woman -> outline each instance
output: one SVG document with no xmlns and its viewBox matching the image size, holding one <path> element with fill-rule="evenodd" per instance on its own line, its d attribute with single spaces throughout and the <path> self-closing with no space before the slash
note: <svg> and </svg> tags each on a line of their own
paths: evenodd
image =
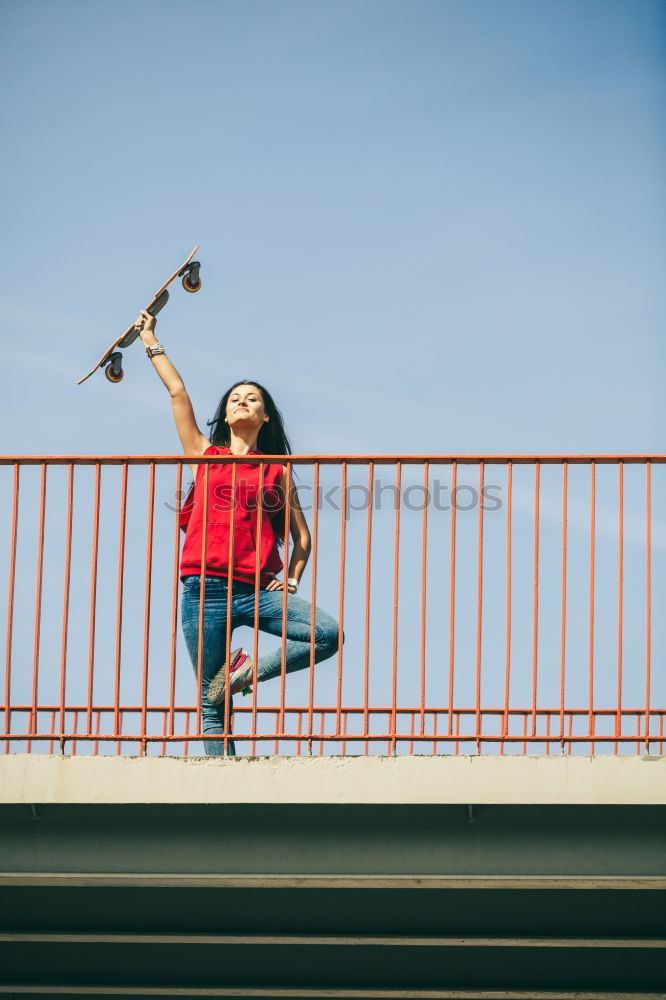
<svg viewBox="0 0 666 1000">
<path fill-rule="evenodd" d="M 231 589 L 231 629 L 240 625 L 255 626 L 255 577 L 259 571 L 258 628 L 282 636 L 285 581 L 276 576 L 283 568 L 278 549 L 286 530 L 284 505 L 286 466 L 265 463 L 262 483 L 258 463 L 237 463 L 234 478 L 233 463 L 208 465 L 208 503 L 204 503 L 205 465 L 191 465 L 195 482 L 191 499 L 182 510 L 181 522 L 186 528 L 180 572 L 183 583 L 182 610 L 183 631 L 194 670 L 198 677 L 200 582 L 204 531 L 206 537 L 204 610 L 201 673 L 202 732 L 209 736 L 224 733 L 227 669 L 225 664 L 228 594 Z M 210 442 L 197 426 L 191 402 L 181 378 L 156 338 L 156 319 L 144 310 L 137 321 L 146 353 L 170 394 L 176 426 L 185 454 L 193 456 L 291 454 L 280 413 L 268 391 L 254 382 L 235 383 L 223 396 L 213 420 Z M 293 540 L 286 583 L 288 593 L 285 622 L 285 671 L 290 672 L 310 666 L 312 606 L 296 594 L 310 554 L 311 538 L 295 487 L 289 485 L 289 530 Z M 315 662 L 328 658 L 338 649 L 339 626 L 331 616 L 317 607 L 314 620 Z M 253 685 L 255 664 L 246 650 L 238 649 L 229 657 L 230 696 Z M 281 651 L 280 647 L 258 660 L 255 673 L 258 682 L 281 675 Z M 203 740 L 207 755 L 224 755 L 224 740 Z M 232 580 L 229 588 L 229 542 L 233 523 Z M 235 754 L 234 742 L 228 741 L 230 754 Z"/>
</svg>

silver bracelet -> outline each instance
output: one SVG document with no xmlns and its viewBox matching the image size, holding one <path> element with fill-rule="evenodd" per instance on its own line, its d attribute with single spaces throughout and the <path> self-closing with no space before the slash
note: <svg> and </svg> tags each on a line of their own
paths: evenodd
<svg viewBox="0 0 666 1000">
<path fill-rule="evenodd" d="M 288 578 L 287 582 L 288 586 L 292 586 L 296 588 L 297 591 L 298 589 L 299 584 L 297 579 L 295 578 Z"/>
<path fill-rule="evenodd" d="M 165 349 L 159 342 L 152 346 L 146 347 L 146 353 L 148 358 L 152 358 L 157 355 L 165 354 Z"/>
</svg>

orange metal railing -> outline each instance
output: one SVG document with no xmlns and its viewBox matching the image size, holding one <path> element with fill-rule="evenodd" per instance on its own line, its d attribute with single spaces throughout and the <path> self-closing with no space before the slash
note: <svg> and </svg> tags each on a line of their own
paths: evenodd
<svg viewBox="0 0 666 1000">
<path fill-rule="evenodd" d="M 282 674 L 226 708 L 224 744 L 234 738 L 238 753 L 351 754 L 390 753 L 663 753 L 666 706 L 666 628 L 652 607 L 663 607 L 666 595 L 665 456 L 367 456 L 243 457 L 259 464 L 260 484 L 269 463 L 286 465 L 286 484 L 295 483 L 312 533 L 313 551 L 299 594 L 336 616 L 346 636 L 333 658 L 304 670 L 285 674 L 285 634 L 281 638 Z M 4 679 L 0 726 L 5 752 L 201 754 L 200 693 L 179 629 L 179 508 L 191 463 L 207 466 L 214 460 L 173 456 L 108 457 L 10 457 L 0 459 L 0 598 L 7 606 Z M 257 660 L 267 644 L 255 612 L 254 630 L 243 640 Z M 202 607 L 199 622 L 198 678 L 202 657 Z M 232 644 L 230 612 L 226 630 L 227 654 Z M 288 563 L 291 539 L 286 538 L 283 560 Z"/>
</svg>

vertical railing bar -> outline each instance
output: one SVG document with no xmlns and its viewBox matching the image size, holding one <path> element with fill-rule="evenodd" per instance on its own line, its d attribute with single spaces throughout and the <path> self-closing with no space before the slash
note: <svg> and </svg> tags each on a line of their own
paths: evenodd
<svg viewBox="0 0 666 1000">
<path fill-rule="evenodd" d="M 95 714 L 95 735 L 98 737 L 100 733 L 101 721 L 101 712 L 97 709 L 94 714 Z M 93 756 L 97 756 L 99 751 L 99 740 L 95 739 L 93 743 Z"/>
<path fill-rule="evenodd" d="M 286 671 L 287 611 L 287 606 L 289 593 L 287 581 L 289 577 L 291 501 L 292 475 L 292 462 L 287 460 L 285 478 L 285 509 L 284 532 L 284 562 L 282 602 L 281 657 L 280 684 L 280 699 L 278 725 L 278 740 L 284 732 L 285 705 Z"/>
<path fill-rule="evenodd" d="M 251 755 L 254 756 L 256 755 L 256 747 L 257 743 L 256 736 L 253 736 L 251 742 Z"/>
<path fill-rule="evenodd" d="M 399 591 L 399 558 L 400 536 L 401 486 L 402 463 L 398 461 L 396 467 L 396 494 L 394 560 L 393 624 L 392 688 L 391 719 L 391 753 L 396 754 L 397 704 L 397 669 L 398 647 L 398 613 Z"/>
<path fill-rule="evenodd" d="M 592 461 L 591 466 L 590 546 L 590 566 L 589 599 L 590 604 L 589 613 L 589 693 L 588 716 L 588 736 L 592 737 L 594 733 L 594 718 L 593 714 L 594 694 L 594 587 L 595 565 L 595 538 L 596 516 L 596 464 Z M 595 744 L 591 739 L 591 753 L 595 754 Z"/>
<path fill-rule="evenodd" d="M 178 626 L 178 595 L 179 573 L 180 537 L 180 521 L 182 502 L 182 463 L 176 463 L 176 493 L 177 501 L 175 513 L 173 563 L 171 634 L 171 644 L 169 690 L 169 723 L 168 734 L 173 737 L 175 724 L 175 699 L 176 665 L 177 632 Z M 163 752 L 163 757 L 166 751 L 164 747 Z"/>
<path fill-rule="evenodd" d="M 481 680 L 482 658 L 482 610 L 483 588 L 483 498 L 485 464 L 482 460 L 479 465 L 479 486 L 478 501 L 479 505 L 478 522 L 478 552 L 477 575 L 477 620 L 475 698 L 475 730 L 476 752 L 480 754 L 481 718 Z"/>
<path fill-rule="evenodd" d="M 200 575 L 199 607 L 198 624 L 197 649 L 197 713 L 195 723 L 195 738 L 200 738 L 203 729 L 201 715 L 202 685 L 203 655 L 203 640 L 207 546 L 209 498 L 209 475 L 210 467 L 209 463 L 205 463 L 203 477 L 202 541 Z M 189 726 L 189 713 L 187 719 Z"/>
<path fill-rule="evenodd" d="M 511 630 L 512 596 L 512 467 L 512 462 L 508 462 L 507 469 L 507 534 L 506 538 L 507 554 L 506 583 L 506 640 L 505 663 L 505 685 L 504 712 L 502 726 L 502 736 L 505 741 L 508 734 L 508 720 L 510 693 Z M 505 746 L 503 741 L 500 748 L 503 754 Z"/>
<path fill-rule="evenodd" d="M 341 536 L 340 559 L 339 593 L 338 608 L 339 635 L 337 663 L 338 668 L 337 685 L 336 722 L 335 735 L 340 736 L 343 671 L 343 646 L 342 639 L 344 615 L 344 595 L 346 560 L 346 529 L 347 507 L 347 463 L 343 461 L 341 465 Z"/>
<path fill-rule="evenodd" d="M 527 712 L 523 712 L 523 736 L 522 753 L 524 757 L 527 752 L 527 744 L 526 740 L 527 730 L 527 722 L 528 716 Z"/>
<path fill-rule="evenodd" d="M 571 739 L 573 732 L 573 720 L 574 718 L 573 713 L 570 709 L 568 717 L 568 731 L 567 752 L 568 756 L 572 754 L 572 739 Z"/>
<path fill-rule="evenodd" d="M 302 711 L 297 711 L 297 747 L 296 756 L 301 756 L 301 743 L 303 715 Z"/>
<path fill-rule="evenodd" d="M 565 712 L 564 708 L 565 698 L 565 669 L 566 647 L 566 610 L 567 588 L 567 532 L 568 510 L 568 463 L 564 461 L 563 466 L 562 509 L 562 547 L 561 598 L 562 602 L 561 615 L 560 681 L 560 730 L 561 752 L 564 748 L 565 737 L 564 730 Z"/>
<path fill-rule="evenodd" d="M 645 749 L 648 754 L 650 741 L 649 736 L 651 687 L 651 463 L 647 461 L 646 466 L 646 693 L 645 716 Z"/>
<path fill-rule="evenodd" d="M 257 504 L 257 518 L 255 556 L 254 606 L 253 627 L 253 668 L 252 691 L 251 724 L 252 750 L 253 756 L 256 740 L 258 689 L 257 675 L 259 626 L 260 578 L 263 522 L 263 504 L 264 496 L 265 464 L 262 460 L 259 464 L 259 470 Z"/>
<path fill-rule="evenodd" d="M 163 711 L 162 714 L 163 721 L 162 732 L 163 737 L 165 737 L 167 733 L 167 722 L 169 714 L 169 711 Z M 163 738 L 161 750 L 161 756 L 164 757 L 166 756 L 166 740 Z"/>
<path fill-rule="evenodd" d="M 12 513 L 12 521 L 9 566 L 8 601 L 6 639 L 5 690 L 5 753 L 9 753 L 10 742 L 8 738 L 11 731 L 11 709 L 10 705 L 11 689 L 11 663 L 14 605 L 17 536 L 20 470 L 19 462 L 15 462 L 14 467 Z"/>
<path fill-rule="evenodd" d="M 371 569 L 373 507 L 374 503 L 374 462 L 370 461 L 368 467 L 368 504 L 366 538 L 366 552 L 365 569 L 366 573 L 365 588 L 365 610 L 364 659 L 363 704 L 364 708 L 363 723 L 363 731 L 366 738 L 364 752 L 368 756 L 369 745 L 368 741 L 369 719 L 369 664 L 370 630 Z"/>
<path fill-rule="evenodd" d="M 454 651 L 455 607 L 455 567 L 456 545 L 456 508 L 457 468 L 457 463 L 453 461 L 452 466 L 451 536 L 450 543 L 450 587 L 449 610 L 449 667 L 448 700 L 448 735 L 451 736 L 453 731 L 453 702 L 454 680 Z"/>
<path fill-rule="evenodd" d="M 128 475 L 128 465 L 125 461 L 122 466 L 120 508 L 117 600 L 116 623 L 115 676 L 114 681 L 114 724 L 115 734 L 119 737 L 121 732 L 120 697 L 120 687 L 122 636 L 123 609 L 124 570 L 125 548 L 126 518 Z M 117 745 L 117 751 L 120 755 L 121 742 L 119 738 Z"/>
<path fill-rule="evenodd" d="M 536 736 L 536 717 L 538 674 L 538 604 L 539 570 L 540 486 L 540 465 L 538 460 L 535 465 L 535 496 L 534 519 L 533 592 L 533 641 L 532 664 L 532 718 L 531 737 Z"/>
<path fill-rule="evenodd" d="M 98 565 L 100 500 L 101 486 L 101 463 L 97 462 L 95 466 L 95 484 L 93 522 L 92 558 L 91 567 L 90 606 L 89 653 L 88 658 L 88 681 L 86 719 L 86 734 L 91 735 L 92 731 L 92 717 L 94 657 L 95 653 L 97 577 Z"/>
<path fill-rule="evenodd" d="M 615 728 L 616 737 L 621 736 L 622 709 L 622 679 L 623 657 L 623 554 L 624 502 L 624 463 L 619 462 L 618 467 L 619 518 L 618 535 L 618 621 L 617 644 L 617 706 Z M 618 745 L 616 741 L 614 751 L 618 754 Z"/>
<path fill-rule="evenodd" d="M 47 463 L 41 463 L 40 516 L 39 525 L 38 558 L 35 607 L 34 654 L 33 663 L 32 698 L 30 732 L 36 735 L 37 731 L 38 672 L 39 664 L 39 654 L 41 623 L 41 611 L 43 572 L 43 558 L 44 540 Z M 27 753 L 31 752 L 31 741 L 27 741 Z"/>
<path fill-rule="evenodd" d="M 311 609 L 310 632 L 310 657 L 309 672 L 307 736 L 308 740 L 308 754 L 312 755 L 313 727 L 314 677 L 315 633 L 315 626 L 317 578 L 318 544 L 319 485 L 320 466 L 317 460 L 313 472 L 313 493 L 314 497 L 311 568 Z"/>
<path fill-rule="evenodd" d="M 429 461 L 424 461 L 424 480 L 422 536 L 421 571 L 421 667 L 420 690 L 420 735 L 425 735 L 425 702 L 426 680 L 426 623 L 427 601 L 427 525 L 428 503 L 426 498 L 429 497 Z"/>
<path fill-rule="evenodd" d="M 152 561 L 153 545 L 154 505 L 155 481 L 155 463 L 151 462 L 149 468 L 149 487 L 146 566 L 144 628 L 143 677 L 142 681 L 141 730 L 140 756 L 147 752 L 147 745 L 145 739 L 147 732 L 147 706 L 148 684 L 149 648 L 150 614 L 151 608 Z"/>
<path fill-rule="evenodd" d="M 229 751 L 229 739 L 232 725 L 231 708 L 232 699 L 231 682 L 231 666 L 230 662 L 233 609 L 233 567 L 235 555 L 235 526 L 237 499 L 237 465 L 234 461 L 231 465 L 230 525 L 228 546 L 227 595 L 227 607 L 225 633 L 225 689 L 223 729 L 224 733 L 223 743 L 224 755 L 227 756 Z"/>
<path fill-rule="evenodd" d="M 66 673 L 70 589 L 73 510 L 73 491 L 74 469 L 73 463 L 69 462 L 68 467 L 68 486 L 65 567 L 63 594 L 63 605 L 61 651 L 60 688 L 59 721 L 60 735 L 60 749 L 62 754 L 64 747 L 65 719 Z"/>
</svg>

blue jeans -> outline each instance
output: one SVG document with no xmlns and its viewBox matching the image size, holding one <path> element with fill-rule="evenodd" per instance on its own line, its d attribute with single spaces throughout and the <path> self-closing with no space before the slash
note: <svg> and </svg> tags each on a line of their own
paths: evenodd
<svg viewBox="0 0 666 1000">
<path fill-rule="evenodd" d="M 225 704 L 211 705 L 206 696 L 208 684 L 226 660 L 227 600 L 227 579 L 207 575 L 205 579 L 204 611 L 201 678 L 202 733 L 212 735 L 224 733 Z M 289 594 L 287 599 L 285 669 L 290 673 L 310 666 L 311 604 L 295 595 Z M 198 636 L 200 593 L 200 578 L 197 574 L 184 577 L 181 607 L 183 633 L 196 676 L 198 672 Z M 315 648 L 314 659 L 315 664 L 333 655 L 338 650 L 339 624 L 323 610 L 316 608 L 314 631 Z M 258 629 L 278 636 L 282 636 L 283 592 L 259 589 Z M 231 629 L 243 625 L 254 628 L 255 606 L 255 589 L 253 585 L 234 580 L 232 586 Z M 281 647 L 258 659 L 256 670 L 258 683 L 281 675 Z M 224 740 L 203 740 L 207 755 L 224 755 Z M 235 754 L 234 742 L 230 740 L 228 753 Z"/>
</svg>

